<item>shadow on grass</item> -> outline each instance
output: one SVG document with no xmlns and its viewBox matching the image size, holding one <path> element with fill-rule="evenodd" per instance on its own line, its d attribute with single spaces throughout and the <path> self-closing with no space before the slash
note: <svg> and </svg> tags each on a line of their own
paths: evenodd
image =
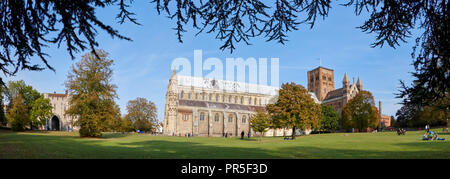
<svg viewBox="0 0 450 179">
<path fill-rule="evenodd" d="M 182 159 L 186 158 L 207 159 L 236 158 L 249 159 L 272 158 L 439 158 L 450 158 L 450 153 L 448 149 L 449 143 L 441 142 L 422 142 L 394 144 L 403 147 L 392 152 L 390 148 L 382 149 L 378 148 L 373 150 L 369 148 L 361 149 L 355 149 L 350 147 L 347 149 L 336 149 L 317 146 L 286 146 L 270 150 L 257 146 L 245 146 L 241 147 L 233 146 L 214 146 L 218 139 L 216 137 L 214 142 L 205 142 L 202 138 L 197 141 L 178 137 L 157 138 L 150 136 L 147 138 L 124 138 L 129 135 L 93 139 L 91 138 L 82 138 L 75 136 L 30 135 L 26 133 L 9 133 L 0 135 L 0 158 L 169 158 Z M 259 140 L 258 138 L 245 138 L 250 142 L 255 142 Z M 119 140 L 114 140 L 114 138 L 122 138 Z M 241 139 L 235 138 L 236 141 Z M 226 138 L 223 142 L 227 142 Z"/>
<path fill-rule="evenodd" d="M 207 158 L 278 158 L 269 154 L 266 150 L 257 148 L 225 147 L 213 146 L 202 143 L 187 141 L 152 140 L 150 135 L 148 140 L 130 141 L 127 139 L 115 141 L 112 143 L 106 138 L 82 138 L 74 136 L 31 135 L 24 133 L 10 133 L 10 135 L 0 135 L 0 158 L 175 158 L 179 159 L 188 158 L 199 158 L 197 159 Z M 184 140 L 181 138 L 173 138 L 176 140 Z"/>
</svg>

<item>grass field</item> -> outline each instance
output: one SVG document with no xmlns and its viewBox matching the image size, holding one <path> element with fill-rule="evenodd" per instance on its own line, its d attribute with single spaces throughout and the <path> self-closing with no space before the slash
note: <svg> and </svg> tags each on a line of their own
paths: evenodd
<svg viewBox="0 0 450 179">
<path fill-rule="evenodd" d="M 450 134 L 441 134 L 440 137 L 445 137 L 446 141 L 421 141 L 422 132 L 409 132 L 404 136 L 397 136 L 395 132 L 372 133 L 348 133 L 322 134 L 299 137 L 295 140 L 287 141 L 280 137 L 265 137 L 261 142 L 256 138 L 241 140 L 237 138 L 218 138 L 196 137 L 192 138 L 176 137 L 155 136 L 131 134 L 106 134 L 101 138 L 80 138 L 76 132 L 29 132 L 15 133 L 7 131 L 0 131 L 0 158 L 177 158 L 258 158 L 377 158 L 427 158 L 450 159 Z"/>
</svg>

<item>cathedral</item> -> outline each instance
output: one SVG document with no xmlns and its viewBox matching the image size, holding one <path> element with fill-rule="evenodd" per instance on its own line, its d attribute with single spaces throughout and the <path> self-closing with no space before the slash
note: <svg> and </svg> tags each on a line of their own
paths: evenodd
<svg viewBox="0 0 450 179">
<path fill-rule="evenodd" d="M 253 135 L 258 135 L 250 129 L 249 118 L 259 110 L 265 110 L 265 104 L 274 103 L 278 94 L 279 88 L 270 86 L 261 85 L 230 81 L 210 79 L 197 77 L 177 75 L 175 71 L 173 71 L 170 79 L 166 96 L 166 102 L 164 115 L 163 134 L 173 136 L 183 136 L 187 135 L 196 136 L 239 136 L 243 130 L 246 136 L 249 132 Z M 286 135 L 290 135 L 290 129 L 277 129 L 266 132 L 265 135 L 270 136 L 275 135 L 279 136 Z"/>
<path fill-rule="evenodd" d="M 352 99 L 357 94 L 362 90 L 362 85 L 361 81 L 359 77 L 355 84 L 355 80 L 351 85 L 347 73 L 345 73 L 342 83 L 342 88 L 335 89 L 334 78 L 334 70 L 326 68 L 320 66 L 317 68 L 307 72 L 308 80 L 308 91 L 314 93 L 321 102 L 322 103 L 333 107 L 340 116 L 342 110 L 348 101 Z"/>
</svg>

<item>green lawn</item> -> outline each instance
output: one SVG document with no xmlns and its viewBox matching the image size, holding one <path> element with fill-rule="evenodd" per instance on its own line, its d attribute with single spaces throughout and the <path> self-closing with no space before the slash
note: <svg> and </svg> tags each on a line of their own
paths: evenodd
<svg viewBox="0 0 450 179">
<path fill-rule="evenodd" d="M 0 131 L 0 158 L 178 158 L 280 158 L 441 158 L 450 159 L 450 134 L 442 134 L 438 137 L 445 137 L 446 141 L 421 141 L 422 132 L 409 132 L 404 136 L 397 136 L 395 132 L 373 133 L 350 133 L 322 134 L 298 137 L 292 141 L 285 141 L 280 137 L 265 137 L 261 143 L 257 138 L 242 140 L 235 138 L 214 138 L 200 137 L 190 138 L 140 135 L 132 134 L 125 135 L 119 134 L 105 134 L 103 138 L 79 138 L 78 133 L 62 132 L 28 132 L 16 133 L 4 131 Z"/>
</svg>

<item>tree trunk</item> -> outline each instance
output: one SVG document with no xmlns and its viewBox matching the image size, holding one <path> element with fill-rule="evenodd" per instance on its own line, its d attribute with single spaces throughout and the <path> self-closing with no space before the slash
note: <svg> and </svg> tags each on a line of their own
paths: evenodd
<svg viewBox="0 0 450 179">
<path fill-rule="evenodd" d="M 295 126 L 293 126 L 292 131 L 292 139 L 295 139 Z"/>
<path fill-rule="evenodd" d="M 261 132 L 260 137 L 260 141 L 261 143 L 262 139 L 263 132 Z"/>
</svg>

